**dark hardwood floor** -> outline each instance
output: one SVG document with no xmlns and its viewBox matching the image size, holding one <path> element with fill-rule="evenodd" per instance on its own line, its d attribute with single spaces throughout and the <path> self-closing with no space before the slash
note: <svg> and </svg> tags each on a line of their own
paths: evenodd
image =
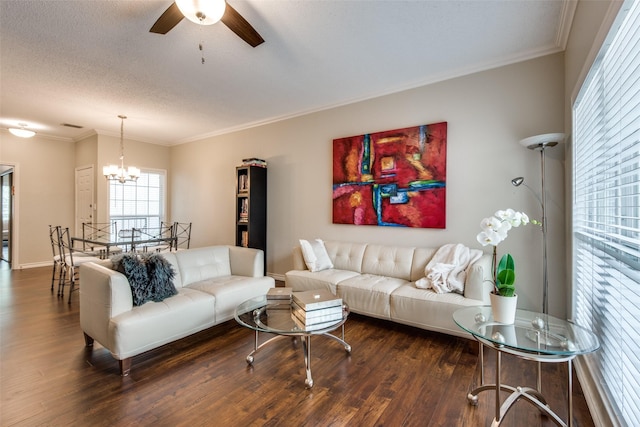
<svg viewBox="0 0 640 427">
<path fill-rule="evenodd" d="M 1 389 L 0 426 L 127 426 L 132 425 L 183 426 L 489 426 L 493 417 L 494 393 L 482 394 L 477 408 L 468 404 L 465 396 L 477 383 L 477 354 L 470 350 L 470 341 L 352 314 L 346 325 L 346 338 L 354 350 L 349 356 L 337 342 L 320 337 L 312 338 L 312 369 L 315 385 L 311 390 L 304 389 L 304 366 L 300 343 L 285 338 L 257 354 L 252 368 L 244 360 L 253 347 L 253 333 L 231 321 L 134 358 L 130 377 L 119 377 L 117 362 L 97 342 L 92 351 L 86 349 L 79 325 L 78 294 L 74 293 L 71 305 L 50 292 L 50 268 L 39 268 L 20 271 L 0 270 L 0 383 Z M 548 364 L 543 366 L 543 391 L 550 406 L 566 420 L 566 364 Z M 550 426 L 555 424 L 526 401 L 519 401 L 504 419 L 501 426 Z M 506 355 L 503 359 L 503 381 L 509 384 L 535 385 L 535 364 Z M 578 383 L 574 374 L 574 426 L 594 426 Z M 493 378 L 495 355 L 492 350 L 485 350 L 486 378 Z"/>
</svg>

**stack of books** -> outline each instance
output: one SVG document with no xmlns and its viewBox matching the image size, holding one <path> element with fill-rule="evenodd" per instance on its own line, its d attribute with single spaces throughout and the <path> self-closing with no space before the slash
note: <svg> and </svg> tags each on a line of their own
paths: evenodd
<svg viewBox="0 0 640 427">
<path fill-rule="evenodd" d="M 343 318 L 343 308 L 342 299 L 334 295 L 328 290 L 323 289 L 319 290 L 306 291 L 293 293 L 291 307 L 292 317 L 295 323 L 302 329 L 309 331 L 322 329 L 332 326 Z"/>
<path fill-rule="evenodd" d="M 289 304 L 292 299 L 292 288 L 288 287 L 275 287 L 269 289 L 267 293 L 266 297 L 268 304 L 277 303 Z"/>
<path fill-rule="evenodd" d="M 265 168 L 267 167 L 267 163 L 265 160 L 256 158 L 246 158 L 242 160 L 243 167 L 244 166 L 257 166 Z"/>
<path fill-rule="evenodd" d="M 292 288 L 284 287 L 275 287 L 268 290 L 266 298 L 267 298 L 267 306 L 266 310 L 268 323 L 269 327 L 276 329 L 287 330 L 291 328 L 291 317 L 290 313 L 291 303 Z"/>
</svg>

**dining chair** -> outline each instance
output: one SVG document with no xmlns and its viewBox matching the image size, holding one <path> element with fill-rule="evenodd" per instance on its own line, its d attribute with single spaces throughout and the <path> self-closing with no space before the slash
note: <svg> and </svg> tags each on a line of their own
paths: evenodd
<svg viewBox="0 0 640 427">
<path fill-rule="evenodd" d="M 69 286 L 69 294 L 68 303 L 71 303 L 72 292 L 76 290 L 76 282 L 78 279 L 79 265 L 89 262 L 98 262 L 102 261 L 100 257 L 93 256 L 89 253 L 83 253 L 83 252 L 73 248 L 70 232 L 68 227 L 58 227 L 58 232 L 61 256 L 64 261 L 63 276 L 61 283 L 60 296 L 64 296 L 64 287 L 68 282 Z"/>
<path fill-rule="evenodd" d="M 63 281 L 64 267 L 64 260 L 61 254 L 60 242 L 59 237 L 59 226 L 55 226 L 49 225 L 49 233 L 52 250 L 53 260 L 52 270 L 51 287 L 51 292 L 53 293 L 56 279 L 58 283 L 58 294 L 60 294 L 61 289 L 61 285 Z"/>
<path fill-rule="evenodd" d="M 184 249 L 189 249 L 190 245 L 191 230 L 192 224 L 191 222 L 187 223 L 174 222 L 173 227 L 173 238 L 174 246 L 175 250 Z"/>
<path fill-rule="evenodd" d="M 84 239 L 101 241 L 99 240 L 111 241 L 111 239 L 115 239 L 117 235 L 117 222 L 96 223 L 82 223 L 82 238 Z M 122 248 L 115 246 L 109 246 L 108 251 L 106 246 L 91 244 L 82 241 L 82 251 L 96 256 L 102 253 L 108 252 L 112 254 L 122 253 Z"/>
<path fill-rule="evenodd" d="M 138 252 L 161 252 L 170 251 L 173 245 L 174 225 L 162 221 L 160 227 L 155 227 L 140 229 L 140 240 L 158 240 L 154 242 L 153 241 L 139 244 L 136 248 Z"/>
</svg>

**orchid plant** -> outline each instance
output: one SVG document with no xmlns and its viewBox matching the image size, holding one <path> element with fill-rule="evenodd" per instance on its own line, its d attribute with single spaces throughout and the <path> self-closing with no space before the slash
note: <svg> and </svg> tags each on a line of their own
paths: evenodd
<svg viewBox="0 0 640 427">
<path fill-rule="evenodd" d="M 483 246 L 492 245 L 493 247 L 492 272 L 494 288 L 493 294 L 509 297 L 514 296 L 515 292 L 515 262 L 510 254 L 504 254 L 497 265 L 497 245 L 508 237 L 508 233 L 512 228 L 522 226 L 529 224 L 540 225 L 539 221 L 530 219 L 524 212 L 518 212 L 511 209 L 499 210 L 491 217 L 484 218 L 481 223 L 481 227 L 482 231 L 477 235 L 477 239 Z"/>
</svg>

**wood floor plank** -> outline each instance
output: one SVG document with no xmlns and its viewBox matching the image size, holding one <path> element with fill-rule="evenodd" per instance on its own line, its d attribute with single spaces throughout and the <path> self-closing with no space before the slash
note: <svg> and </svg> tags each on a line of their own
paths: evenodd
<svg viewBox="0 0 640 427">
<path fill-rule="evenodd" d="M 244 360 L 253 348 L 254 333 L 230 321 L 133 358 L 131 376 L 120 378 L 117 361 L 98 343 L 87 350 L 79 325 L 78 294 L 74 292 L 71 305 L 50 292 L 50 268 L 0 272 L 0 426 L 131 426 L 441 426 L 490 426 L 494 413 L 494 393 L 484 392 L 475 407 L 468 404 L 465 395 L 478 384 L 478 354 L 469 351 L 469 340 L 431 332 L 368 317 L 352 314 L 346 325 L 346 341 L 353 347 L 350 355 L 335 341 L 322 337 L 312 337 L 311 365 L 315 386 L 311 389 L 304 388 L 305 368 L 300 340 L 281 339 L 261 349 L 251 366 Z M 551 407 L 566 419 L 566 364 L 543 364 L 543 391 Z M 501 426 L 549 426 L 556 425 L 526 401 L 516 402 Z M 504 356 L 504 383 L 535 385 L 535 363 Z M 574 426 L 593 427 L 582 391 L 574 374 Z M 495 370 L 495 352 L 485 348 L 485 376 L 492 383 Z"/>
</svg>

